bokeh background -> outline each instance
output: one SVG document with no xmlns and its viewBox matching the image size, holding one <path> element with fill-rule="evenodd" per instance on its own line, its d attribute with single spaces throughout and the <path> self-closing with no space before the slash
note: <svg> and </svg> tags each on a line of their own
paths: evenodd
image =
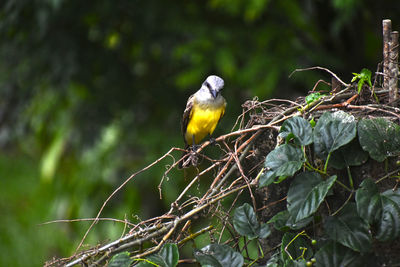
<svg viewBox="0 0 400 267">
<path fill-rule="evenodd" d="M 393 29 L 400 30 L 400 1 L 396 0 L 209 0 L 205 1 L 117 0 L 80 1 L 76 0 L 2 0 L 0 6 L 0 266 L 39 266 L 53 257 L 65 257 L 73 253 L 90 222 L 62 223 L 39 225 L 52 220 L 95 217 L 104 200 L 131 174 L 155 160 L 174 146 L 183 147 L 180 129 L 180 120 L 188 96 L 197 90 L 207 75 L 216 74 L 224 78 L 226 86 L 223 93 L 228 102 L 227 113 L 216 131 L 217 135 L 230 131 L 241 110 L 241 103 L 256 96 L 261 100 L 273 97 L 293 99 L 310 91 L 319 79 L 331 80 L 325 73 L 317 71 L 302 72 L 288 77 L 293 70 L 317 65 L 329 68 L 347 82 L 351 81 L 352 73 L 367 67 L 374 72 L 382 57 L 381 25 L 384 18 L 393 19 Z M 138 176 L 113 198 L 104 210 L 102 217 L 125 219 L 135 222 L 162 214 L 187 182 L 180 171 L 172 172 L 163 184 L 163 200 L 159 198 L 157 187 L 167 166 L 173 161 L 169 158 L 150 170 Z M 103 222 L 95 226 L 84 244 L 93 245 L 120 237 L 124 225 Z M 328 89 L 322 85 L 318 89 Z"/>
</svg>

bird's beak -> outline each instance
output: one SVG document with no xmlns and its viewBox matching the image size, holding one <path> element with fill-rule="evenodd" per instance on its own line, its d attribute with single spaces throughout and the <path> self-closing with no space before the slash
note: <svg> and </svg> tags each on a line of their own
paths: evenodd
<svg viewBox="0 0 400 267">
<path fill-rule="evenodd" d="M 216 98 L 218 94 L 218 91 L 214 90 L 210 90 L 210 92 L 214 98 Z"/>
</svg>

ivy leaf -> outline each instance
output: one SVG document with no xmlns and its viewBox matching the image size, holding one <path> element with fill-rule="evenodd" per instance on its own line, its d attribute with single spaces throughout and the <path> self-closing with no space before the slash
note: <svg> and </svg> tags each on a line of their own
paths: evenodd
<svg viewBox="0 0 400 267">
<path fill-rule="evenodd" d="M 275 177 L 274 171 L 266 171 L 260 176 L 259 183 L 259 187 L 261 188 L 269 185 L 273 183 L 276 176 Z"/>
<path fill-rule="evenodd" d="M 283 123 L 280 129 L 280 134 L 278 135 L 284 138 L 289 138 L 287 137 L 293 136 L 294 139 L 296 144 L 304 146 L 312 143 L 313 139 L 312 133 L 312 129 L 310 123 L 302 117 L 297 116 L 288 119 Z"/>
<path fill-rule="evenodd" d="M 324 159 L 331 153 L 343 146 L 349 143 L 356 135 L 356 122 L 354 116 L 348 114 L 342 111 L 338 111 L 334 113 L 325 112 L 319 119 L 314 129 L 313 135 L 314 141 L 314 147 L 316 154 L 320 155 Z"/>
<path fill-rule="evenodd" d="M 358 166 L 364 163 L 368 160 L 368 153 L 362 149 L 357 139 L 353 139 L 350 143 L 340 148 L 332 153 L 329 161 L 329 165 L 337 169 L 343 169 L 348 166 Z"/>
<path fill-rule="evenodd" d="M 129 253 L 130 252 L 121 252 L 112 257 L 112 258 L 108 264 L 107 266 L 110 267 L 129 267 L 133 261 L 134 260 L 130 258 Z"/>
<path fill-rule="evenodd" d="M 172 243 L 168 243 L 163 246 L 163 248 L 157 253 L 152 255 L 147 258 L 146 259 L 154 264 L 153 264 L 146 262 L 143 261 L 136 265 L 136 266 L 141 267 L 153 267 L 155 263 L 156 264 L 162 267 L 173 267 L 177 266 L 179 258 L 179 253 L 177 245 Z"/>
<path fill-rule="evenodd" d="M 356 207 L 355 203 L 349 203 L 335 216 L 328 217 L 325 223 L 325 232 L 335 241 L 358 252 L 368 252 L 371 248 L 372 239 L 371 235 L 369 231 L 369 226 L 367 222 L 358 216 Z"/>
<path fill-rule="evenodd" d="M 240 235 L 248 237 L 251 240 L 257 238 L 265 238 L 270 234 L 270 230 L 268 224 L 260 224 L 257 219 L 256 215 L 252 207 L 247 203 L 246 203 L 241 206 L 235 209 L 233 221 L 234 227 L 235 229 Z"/>
<path fill-rule="evenodd" d="M 381 194 L 382 209 L 382 213 L 377 233 L 376 238 L 381 241 L 387 241 L 397 239 L 400 235 L 400 188 L 395 191 L 390 189 Z"/>
<path fill-rule="evenodd" d="M 305 99 L 306 103 L 309 104 L 313 102 L 318 100 L 319 99 L 323 96 L 320 92 L 314 92 L 316 93 L 312 93 L 306 96 Z"/>
<path fill-rule="evenodd" d="M 385 119 L 381 118 L 376 118 L 372 119 L 365 119 L 361 120 L 358 124 L 358 129 L 359 141 L 363 149 L 368 152 L 371 157 L 372 158 L 380 162 L 381 162 L 390 156 L 395 156 L 400 155 L 400 126 Z"/>
<path fill-rule="evenodd" d="M 285 210 L 278 213 L 269 220 L 268 223 L 272 223 L 274 224 L 274 228 L 281 231 L 287 231 L 290 229 L 296 230 L 301 229 L 308 225 L 313 219 L 313 217 L 311 216 L 307 218 L 301 220 L 297 222 L 295 222 L 294 218 L 290 214 L 288 210 Z"/>
<path fill-rule="evenodd" d="M 370 225 L 371 224 L 379 220 L 382 210 L 381 200 L 378 188 L 374 182 L 369 177 L 361 183 L 359 188 L 356 192 L 355 199 L 356 199 L 357 211 L 360 217 L 367 221 Z"/>
<path fill-rule="evenodd" d="M 293 176 L 295 172 L 300 169 L 305 160 L 303 153 L 301 149 L 296 147 L 289 144 L 284 144 L 279 146 L 269 153 L 266 158 L 264 166 L 270 171 L 274 173 L 267 172 L 268 176 L 268 179 L 263 179 L 263 181 L 272 179 L 278 176 Z"/>
<path fill-rule="evenodd" d="M 335 175 L 324 181 L 318 173 L 312 172 L 304 172 L 296 176 L 294 180 L 290 186 L 287 197 L 287 208 L 289 212 L 294 218 L 294 222 L 298 222 L 306 218 L 311 216 L 317 210 L 319 206 L 325 198 L 325 197 L 337 178 Z"/>
<path fill-rule="evenodd" d="M 303 255 L 304 259 L 310 259 L 313 255 L 313 250 L 312 248 L 301 235 L 298 236 L 294 233 L 287 232 L 289 233 L 285 233 L 282 239 L 281 250 L 282 259 L 286 262 L 287 260 L 291 260 L 292 261 L 296 259 L 303 257 L 301 256 Z M 303 253 L 303 249 L 300 248 L 306 248 L 305 252 Z"/>
<path fill-rule="evenodd" d="M 240 253 L 236 252 L 230 247 L 227 245 L 211 244 L 199 250 L 194 250 L 194 256 L 199 263 L 204 267 L 239 267 L 243 266 L 244 262 L 243 256 Z"/>
<path fill-rule="evenodd" d="M 363 263 L 362 258 L 360 254 L 352 250 L 333 241 L 328 241 L 321 249 L 317 251 L 315 255 L 316 261 L 316 267 L 329 267 L 346 266 L 359 267 L 366 266 Z"/>
<path fill-rule="evenodd" d="M 267 223 L 273 223 L 275 229 L 282 231 L 288 231 L 289 229 L 289 228 L 286 224 L 290 216 L 288 210 L 284 210 L 279 212 L 270 219 Z"/>
</svg>

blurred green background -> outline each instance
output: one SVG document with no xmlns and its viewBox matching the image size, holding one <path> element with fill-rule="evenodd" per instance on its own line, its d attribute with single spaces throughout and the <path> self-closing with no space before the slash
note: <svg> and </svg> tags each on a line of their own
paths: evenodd
<svg viewBox="0 0 400 267">
<path fill-rule="evenodd" d="M 400 1 L 350 0 L 210 0 L 206 1 L 108 0 L 88 1 L 68 0 L 3 0 L 0 6 L 0 266 L 39 266 L 53 257 L 71 256 L 91 222 L 79 222 L 38 225 L 51 220 L 95 217 L 104 200 L 131 174 L 147 165 L 174 146 L 183 147 L 180 129 L 180 120 L 188 96 L 198 89 L 207 75 L 216 74 L 225 79 L 224 95 L 228 102 L 227 113 L 216 131 L 216 135 L 230 131 L 241 110 L 241 103 L 256 96 L 262 99 L 277 97 L 293 99 L 308 92 L 319 79 L 331 80 L 325 73 L 316 71 L 297 73 L 291 79 L 287 76 L 295 69 L 319 65 L 329 68 L 348 83 L 353 73 L 365 67 L 375 71 L 377 63 L 381 61 L 381 19 L 392 18 L 394 29 L 400 30 Z M 138 176 L 110 201 L 101 217 L 127 219 L 134 222 L 162 214 L 187 182 L 181 172 L 173 171 L 163 185 L 163 200 L 159 199 L 157 186 L 166 167 L 172 160 L 168 158 L 150 170 Z M 124 229 L 122 224 L 101 222 L 93 229 L 85 243 L 91 245 L 119 237 Z"/>
</svg>

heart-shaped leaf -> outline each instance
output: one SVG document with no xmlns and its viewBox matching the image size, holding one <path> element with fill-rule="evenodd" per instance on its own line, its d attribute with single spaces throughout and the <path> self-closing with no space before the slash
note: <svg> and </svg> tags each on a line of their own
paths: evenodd
<svg viewBox="0 0 400 267">
<path fill-rule="evenodd" d="M 130 258 L 129 253 L 130 252 L 121 252 L 112 257 L 110 261 L 107 266 L 110 267 L 129 267 L 133 261 L 134 260 Z"/>
<path fill-rule="evenodd" d="M 389 189 L 381 194 L 382 212 L 379 225 L 378 230 L 376 237 L 378 240 L 383 241 L 394 240 L 400 236 L 400 188 L 395 191 Z"/>
<path fill-rule="evenodd" d="M 294 222 L 298 222 L 306 218 L 311 216 L 317 210 L 319 206 L 325 198 L 326 195 L 336 180 L 336 176 L 329 177 L 325 182 L 318 173 L 312 172 L 304 172 L 296 176 L 294 180 L 290 186 L 287 197 L 287 207 L 289 212 L 294 219 Z"/>
<path fill-rule="evenodd" d="M 240 253 L 236 252 L 230 247 L 227 245 L 211 244 L 199 250 L 194 250 L 194 256 L 199 263 L 204 267 L 239 267 L 243 266 L 244 262 L 243 256 Z"/>
<path fill-rule="evenodd" d="M 368 252 L 371 248 L 372 239 L 371 235 L 369 231 L 369 226 L 367 222 L 358 216 L 357 209 L 355 203 L 348 203 L 337 215 L 328 217 L 325 223 L 325 232 L 335 241 L 358 252 Z"/>
<path fill-rule="evenodd" d="M 329 165 L 337 169 L 343 169 L 348 166 L 358 166 L 366 162 L 368 158 L 368 153 L 362 149 L 357 139 L 353 139 L 350 143 L 340 148 L 332 153 L 329 161 Z"/>
<path fill-rule="evenodd" d="M 355 199 L 356 199 L 357 209 L 359 216 L 365 220 L 370 224 L 374 223 L 374 222 L 378 221 L 381 216 L 382 208 L 381 198 L 379 193 L 378 188 L 374 182 L 369 178 L 367 178 L 361 183 L 359 188 L 356 192 Z"/>
<path fill-rule="evenodd" d="M 281 138 L 286 138 L 289 136 L 293 135 L 296 144 L 304 146 L 307 145 L 311 144 L 313 139 L 312 133 L 312 129 L 310 123 L 302 117 L 297 116 L 288 119 L 283 123 L 280 129 L 280 133 L 279 136 L 283 137 Z"/>
<path fill-rule="evenodd" d="M 315 256 L 316 260 L 316 267 L 329 267 L 346 266 L 350 266 L 354 267 L 363 266 L 362 258 L 360 254 L 352 250 L 333 241 L 328 241 L 320 250 L 316 252 Z"/>
<path fill-rule="evenodd" d="M 256 215 L 252 207 L 247 203 L 246 203 L 241 206 L 235 209 L 233 221 L 234 227 L 237 232 L 243 236 L 247 236 L 250 240 L 257 238 L 266 238 L 270 234 L 270 230 L 268 224 L 260 224 L 257 219 Z"/>
<path fill-rule="evenodd" d="M 293 176 L 295 172 L 300 169 L 305 160 L 302 150 L 300 148 L 293 146 L 289 144 L 284 144 L 279 146 L 269 153 L 266 158 L 264 166 L 269 170 L 273 172 L 273 174 L 269 173 L 269 180 L 271 177 L 284 176 Z"/>
<path fill-rule="evenodd" d="M 148 262 L 142 261 L 138 264 L 134 266 L 143 267 L 154 267 L 154 263 L 162 267 L 173 267 L 177 266 L 179 258 L 179 253 L 177 245 L 172 243 L 168 243 L 163 246 L 163 248 L 157 253 L 152 255 L 145 259 L 150 262 Z"/>
<path fill-rule="evenodd" d="M 358 131 L 359 141 L 363 149 L 369 153 L 370 157 L 380 162 L 384 160 L 390 156 L 395 156 L 400 154 L 400 126 L 385 119 L 381 118 L 375 118 L 373 119 L 365 119 L 361 120 L 358 124 Z"/>
<path fill-rule="evenodd" d="M 349 143 L 356 135 L 356 122 L 354 116 L 348 114 L 342 111 L 338 111 L 334 113 L 325 112 L 319 119 L 314 129 L 313 133 L 314 143 L 314 147 L 316 154 L 320 156 L 324 159 L 332 152 Z"/>
</svg>

